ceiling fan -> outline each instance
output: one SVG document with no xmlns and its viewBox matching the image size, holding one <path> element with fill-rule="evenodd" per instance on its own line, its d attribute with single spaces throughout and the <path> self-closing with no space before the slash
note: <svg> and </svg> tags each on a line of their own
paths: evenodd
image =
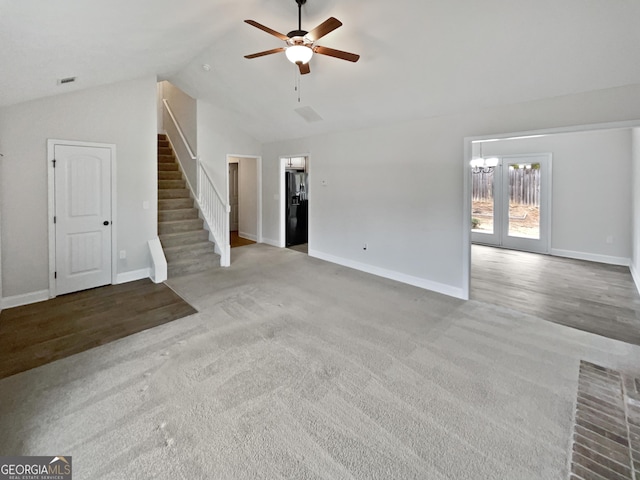
<svg viewBox="0 0 640 480">
<path fill-rule="evenodd" d="M 340 27 L 342 23 L 334 17 L 331 17 L 309 32 L 301 29 L 301 9 L 307 0 L 295 0 L 298 5 L 298 29 L 290 32 L 286 35 L 280 33 L 253 20 L 245 20 L 245 22 L 270 34 L 286 42 L 286 46 L 260 52 L 245 56 L 245 58 L 250 59 L 277 53 L 284 51 L 288 59 L 299 67 L 300 74 L 306 74 L 310 73 L 310 69 L 309 62 L 314 53 L 333 57 L 353 62 L 358 62 L 359 55 L 318 45 L 315 42 L 332 31 Z"/>
</svg>

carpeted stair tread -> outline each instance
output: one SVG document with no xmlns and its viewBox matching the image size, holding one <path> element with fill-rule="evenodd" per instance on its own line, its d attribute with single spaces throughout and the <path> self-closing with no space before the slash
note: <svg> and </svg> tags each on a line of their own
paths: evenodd
<svg viewBox="0 0 640 480">
<path fill-rule="evenodd" d="M 209 234 L 206 230 L 202 229 L 202 230 L 175 233 L 160 234 L 159 238 L 164 248 L 167 248 L 180 245 L 188 245 L 197 243 L 208 240 Z"/>
<path fill-rule="evenodd" d="M 158 171 L 179 171 L 179 165 L 175 162 L 171 163 L 158 163 Z"/>
<path fill-rule="evenodd" d="M 172 247 L 168 247 L 164 249 L 165 255 L 169 262 L 177 261 L 183 259 L 190 259 L 197 258 L 202 254 L 215 253 L 214 246 L 211 242 L 205 241 L 186 245 L 180 245 Z"/>
<path fill-rule="evenodd" d="M 158 189 L 158 199 L 184 198 L 190 198 L 190 190 L 186 189 Z"/>
<path fill-rule="evenodd" d="M 158 200 L 158 210 L 160 211 L 182 209 L 186 209 L 191 208 L 195 205 L 193 199 L 189 198 L 171 198 L 169 199 L 162 199 Z"/>
<path fill-rule="evenodd" d="M 158 222 L 167 222 L 179 220 L 194 219 L 198 219 L 198 210 L 192 207 L 191 208 L 177 209 L 167 209 L 158 211 Z"/>
<path fill-rule="evenodd" d="M 197 257 L 191 258 L 184 258 L 174 261 L 168 262 L 168 273 L 170 277 L 175 277 L 200 272 L 213 268 L 219 267 L 220 261 L 220 256 L 214 252 L 200 253 Z"/>
<path fill-rule="evenodd" d="M 159 179 L 158 182 L 158 189 L 172 189 L 176 188 L 179 189 L 183 189 L 187 186 L 185 180 L 179 179 L 168 179 L 170 180 L 163 179 Z"/>
<path fill-rule="evenodd" d="M 179 170 L 175 170 L 169 171 L 159 170 L 158 173 L 158 180 L 181 180 L 183 179 L 182 174 Z"/>
<path fill-rule="evenodd" d="M 179 220 L 174 221 L 158 222 L 158 234 L 164 234 L 203 230 L 203 220 L 198 218 L 193 219 Z"/>
</svg>

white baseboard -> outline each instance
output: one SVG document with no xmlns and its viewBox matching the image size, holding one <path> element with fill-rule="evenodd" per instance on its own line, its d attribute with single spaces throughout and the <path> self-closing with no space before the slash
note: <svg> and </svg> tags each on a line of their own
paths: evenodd
<svg viewBox="0 0 640 480">
<path fill-rule="evenodd" d="M 629 267 L 630 269 L 631 274 L 637 289 L 640 294 L 640 272 L 637 271 L 634 266 L 633 262 L 631 262 Z"/>
<path fill-rule="evenodd" d="M 280 248 L 281 247 L 280 242 L 279 240 L 270 239 L 270 238 L 263 237 L 262 242 L 263 243 L 276 247 Z"/>
<path fill-rule="evenodd" d="M 143 269 L 121 273 L 117 274 L 116 280 L 116 284 L 120 284 L 134 281 L 150 277 L 151 273 L 151 268 L 145 268 Z"/>
<path fill-rule="evenodd" d="M 315 250 L 309 250 L 308 255 L 316 258 L 375 275 L 425 289 L 457 298 L 463 299 L 463 289 L 413 276 L 355 261 L 341 257 L 336 256 Z"/>
<path fill-rule="evenodd" d="M 2 298 L 1 303 L 2 309 L 11 308 L 15 307 L 39 302 L 44 301 L 49 299 L 49 289 L 14 296 L 6 297 Z"/>
<path fill-rule="evenodd" d="M 257 236 L 255 235 L 244 232 L 240 232 L 239 230 L 238 235 L 239 237 L 250 240 L 256 242 L 257 242 Z"/>
<path fill-rule="evenodd" d="M 624 266 L 629 266 L 631 262 L 630 258 L 610 256 L 583 252 L 555 249 L 551 249 L 551 255 L 576 259 L 608 264 Z"/>
</svg>

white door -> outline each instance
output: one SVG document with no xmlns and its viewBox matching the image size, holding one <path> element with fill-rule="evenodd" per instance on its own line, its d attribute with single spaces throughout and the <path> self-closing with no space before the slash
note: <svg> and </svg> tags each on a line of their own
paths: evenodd
<svg viewBox="0 0 640 480">
<path fill-rule="evenodd" d="M 231 163 L 229 166 L 229 191 L 230 213 L 230 231 L 238 231 L 239 227 L 239 201 L 238 178 L 238 163 Z"/>
<path fill-rule="evenodd" d="M 111 148 L 63 145 L 56 144 L 54 148 L 55 166 L 54 170 L 55 186 L 55 234 L 56 294 L 63 294 L 109 284 L 112 276 L 111 217 Z"/>
<path fill-rule="evenodd" d="M 472 242 L 539 253 L 548 253 L 550 248 L 551 202 L 551 154 L 527 154 L 498 157 L 499 161 L 493 172 L 471 172 L 475 177 L 472 183 L 474 189 L 472 209 Z"/>
</svg>

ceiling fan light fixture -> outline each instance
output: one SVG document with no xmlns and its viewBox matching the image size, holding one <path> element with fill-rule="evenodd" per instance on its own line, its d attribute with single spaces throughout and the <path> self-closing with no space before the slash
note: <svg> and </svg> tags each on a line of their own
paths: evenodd
<svg viewBox="0 0 640 480">
<path fill-rule="evenodd" d="M 293 45 L 286 48 L 285 52 L 287 59 L 291 62 L 295 64 L 299 64 L 300 63 L 305 64 L 309 62 L 313 55 L 313 51 L 310 47 L 303 45 Z"/>
</svg>

